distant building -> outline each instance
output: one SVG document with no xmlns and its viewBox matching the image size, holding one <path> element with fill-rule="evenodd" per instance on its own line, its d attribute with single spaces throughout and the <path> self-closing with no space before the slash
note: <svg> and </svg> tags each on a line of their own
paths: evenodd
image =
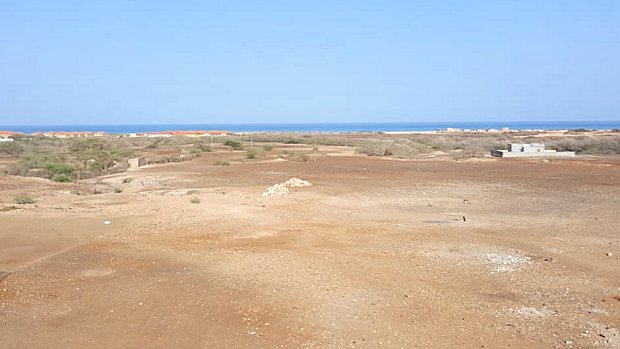
<svg viewBox="0 0 620 349">
<path fill-rule="evenodd" d="M 12 131 L 0 131 L 0 139 L 13 139 L 12 135 L 13 136 L 20 133 Z"/>
<path fill-rule="evenodd" d="M 174 136 L 195 137 L 220 136 L 224 136 L 233 134 L 227 131 L 218 131 L 214 130 L 208 131 L 201 130 L 195 131 L 196 130 L 182 131 L 173 131 L 167 130 L 169 131 L 150 132 L 134 133 L 130 133 L 129 137 L 148 137 L 152 138 L 157 137 L 170 137 Z"/>
<path fill-rule="evenodd" d="M 92 132 L 66 132 L 60 131 L 62 132 L 35 132 L 31 134 L 34 136 L 52 137 L 65 139 L 66 138 L 81 138 L 102 137 L 107 136 L 107 133 L 102 131 Z"/>
<path fill-rule="evenodd" d="M 531 143 L 527 144 L 517 143 L 510 143 L 507 150 L 492 150 L 490 155 L 497 157 L 568 157 L 575 157 L 575 152 L 570 151 L 564 152 L 558 152 L 555 150 L 549 150 L 545 149 L 545 144 L 541 143 Z"/>
<path fill-rule="evenodd" d="M 207 132 L 207 134 L 211 136 L 225 136 L 232 135 L 232 133 L 228 131 L 221 131 L 212 130 Z"/>
<path fill-rule="evenodd" d="M 130 137 L 146 137 L 150 138 L 161 137 L 172 137 L 172 131 L 165 131 L 163 132 L 148 132 L 136 133 L 132 133 L 131 132 Z"/>
<path fill-rule="evenodd" d="M 453 128 L 449 127 L 451 128 L 446 128 L 446 132 L 451 133 L 457 132 L 461 132 L 462 130 L 459 128 Z"/>
</svg>

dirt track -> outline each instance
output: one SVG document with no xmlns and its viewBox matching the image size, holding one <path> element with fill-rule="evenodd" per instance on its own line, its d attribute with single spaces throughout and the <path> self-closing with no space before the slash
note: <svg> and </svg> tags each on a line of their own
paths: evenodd
<svg viewBox="0 0 620 349">
<path fill-rule="evenodd" d="M 26 192 L 37 197 L 37 205 L 0 213 L 0 270 L 11 274 L 0 274 L 0 347 L 5 348 L 104 348 L 160 347 L 259 348 L 439 348 L 454 347 L 481 348 L 620 347 L 620 216 L 620 159 L 614 158 L 544 162 L 515 160 L 429 161 L 394 161 L 355 156 L 325 156 L 306 163 L 290 161 L 252 162 L 224 167 L 212 166 L 213 158 L 152 167 L 107 178 L 106 182 L 123 186 L 124 192 L 95 195 L 71 195 L 72 185 L 18 177 L 0 176 L 5 207 L 13 195 Z M 314 184 L 310 187 L 293 188 L 287 197 L 261 198 L 263 189 L 296 176 Z M 120 184 L 125 177 L 133 177 L 132 183 Z M 191 204 L 190 197 L 199 197 L 201 203 Z"/>
</svg>

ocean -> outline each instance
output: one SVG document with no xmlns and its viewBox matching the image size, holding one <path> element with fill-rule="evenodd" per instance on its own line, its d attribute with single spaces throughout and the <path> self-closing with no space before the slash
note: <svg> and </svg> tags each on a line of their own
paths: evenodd
<svg viewBox="0 0 620 349">
<path fill-rule="evenodd" d="M 541 129 L 546 130 L 586 128 L 595 130 L 614 129 L 620 129 L 620 120 L 616 121 L 537 121 L 519 122 L 511 121 L 501 122 L 497 121 L 481 122 L 387 122 L 365 123 L 286 123 L 242 124 L 144 124 L 106 125 L 36 125 L 20 126 L 0 125 L 0 130 L 5 130 L 25 133 L 42 132 L 48 131 L 52 132 L 97 131 L 104 131 L 111 134 L 124 134 L 138 132 L 154 132 L 170 130 L 226 130 L 232 132 L 305 132 L 328 133 L 357 132 L 395 132 L 444 130 L 448 128 L 475 129 L 501 129 L 505 127 L 522 130 L 527 129 Z"/>
</svg>

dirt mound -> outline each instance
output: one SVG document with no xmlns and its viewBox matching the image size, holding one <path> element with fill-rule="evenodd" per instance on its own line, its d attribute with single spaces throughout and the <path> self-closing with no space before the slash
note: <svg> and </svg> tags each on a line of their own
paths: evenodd
<svg viewBox="0 0 620 349">
<path fill-rule="evenodd" d="M 266 189 L 262 194 L 263 197 L 269 197 L 284 196 L 289 193 L 289 187 L 305 187 L 313 185 L 310 182 L 296 178 L 291 178 L 284 182 L 276 184 Z"/>
</svg>

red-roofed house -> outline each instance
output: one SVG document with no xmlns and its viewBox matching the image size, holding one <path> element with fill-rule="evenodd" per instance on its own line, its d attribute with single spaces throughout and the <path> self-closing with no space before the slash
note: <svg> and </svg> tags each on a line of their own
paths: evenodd
<svg viewBox="0 0 620 349">
<path fill-rule="evenodd" d="M 7 138 L 12 138 L 11 136 L 18 134 L 22 134 L 21 133 L 12 131 L 0 131 L 0 138 L 9 139 Z"/>
</svg>

